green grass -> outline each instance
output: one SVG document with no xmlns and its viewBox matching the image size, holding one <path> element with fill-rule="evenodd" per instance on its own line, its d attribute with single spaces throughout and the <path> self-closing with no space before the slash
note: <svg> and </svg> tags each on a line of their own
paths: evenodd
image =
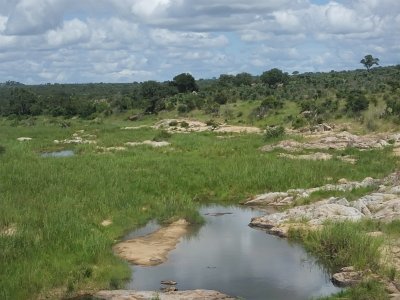
<svg viewBox="0 0 400 300">
<path fill-rule="evenodd" d="M 326 177 L 360 180 L 367 176 L 382 177 L 396 169 L 396 160 L 390 154 L 389 150 L 357 152 L 359 162 L 350 169 L 346 163 L 334 161 L 315 162 L 311 161 L 289 161 L 278 158 L 276 153 L 263 153 L 258 149 L 265 144 L 261 135 L 239 135 L 233 139 L 218 139 L 214 133 L 174 134 L 168 138 L 171 147 L 155 149 L 148 146 L 131 147 L 127 152 L 98 154 L 95 145 L 65 145 L 65 149 L 76 150 L 77 156 L 64 158 L 40 158 L 39 152 L 61 148 L 52 141 L 68 138 L 77 130 L 84 129 L 85 133 L 97 135 L 98 146 L 120 146 L 129 141 L 141 141 L 160 137 L 161 132 L 148 128 L 133 130 L 120 130 L 124 126 L 134 126 L 151 122 L 147 119 L 140 123 L 110 119 L 100 124 L 78 120 L 70 120 L 71 127 L 61 128 L 54 119 L 39 118 L 34 126 L 11 126 L 8 121 L 0 120 L 0 141 L 5 150 L 0 156 L 0 229 L 15 224 L 18 233 L 12 237 L 0 235 L 0 299 L 30 299 L 41 293 L 50 293 L 55 289 L 62 288 L 71 292 L 82 289 L 114 288 L 120 286 L 131 275 L 127 264 L 114 256 L 111 249 L 116 240 L 131 230 L 140 226 L 153 218 L 165 223 L 183 216 L 193 222 L 202 222 L 197 210 L 200 204 L 207 203 L 236 204 L 252 195 L 268 191 L 284 191 L 291 188 L 306 188 L 318 186 L 328 183 Z M 21 143 L 15 140 L 22 136 L 32 137 L 33 141 Z M 106 219 L 112 219 L 113 225 L 104 228 L 99 224 Z"/>
<path fill-rule="evenodd" d="M 368 236 L 365 231 L 360 230 L 360 224 L 348 221 L 337 223 L 327 223 L 321 230 L 313 231 L 302 231 L 294 230 L 290 232 L 290 237 L 294 239 L 301 240 L 306 250 L 317 256 L 322 263 L 327 266 L 330 270 L 335 271 L 342 267 L 353 266 L 357 269 L 361 270 L 370 269 L 374 272 L 379 272 L 381 267 L 381 255 L 380 248 L 383 244 L 383 239 L 374 237 Z"/>
<path fill-rule="evenodd" d="M 385 288 L 382 283 L 377 282 L 372 280 L 363 282 L 359 285 L 353 288 L 342 291 L 337 294 L 327 297 L 319 298 L 319 300 L 337 300 L 341 299 L 350 300 L 388 300 L 389 296 L 385 290 Z"/>
</svg>

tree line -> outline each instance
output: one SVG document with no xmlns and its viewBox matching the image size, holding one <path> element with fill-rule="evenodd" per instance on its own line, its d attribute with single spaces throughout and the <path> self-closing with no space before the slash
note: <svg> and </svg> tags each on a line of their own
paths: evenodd
<svg viewBox="0 0 400 300">
<path fill-rule="evenodd" d="M 355 114 L 367 108 L 370 102 L 374 102 L 374 97 L 383 97 L 387 105 L 388 114 L 400 114 L 399 90 L 400 86 L 400 66 L 370 68 L 379 61 L 373 58 L 371 62 L 366 55 L 366 70 L 340 71 L 305 73 L 294 72 L 289 74 L 275 68 L 256 76 L 244 72 L 236 75 L 222 74 L 217 78 L 196 80 L 191 74 L 185 73 L 179 74 L 169 81 L 162 82 L 150 81 L 121 84 L 94 83 L 84 84 L 60 84 L 24 85 L 17 82 L 7 82 L 0 85 L 0 115 L 6 117 L 18 117 L 44 115 L 72 117 L 77 116 L 90 119 L 99 116 L 106 116 L 132 110 L 139 111 L 143 114 L 155 114 L 165 110 L 175 110 L 179 113 L 184 114 L 196 109 L 216 117 L 220 112 L 220 107 L 229 102 L 258 100 L 262 103 L 253 113 L 258 117 L 263 117 L 270 111 L 282 108 L 284 101 L 295 101 L 302 111 L 315 115 L 331 114 L 339 109 L 339 101 L 345 101 L 346 112 Z"/>
</svg>

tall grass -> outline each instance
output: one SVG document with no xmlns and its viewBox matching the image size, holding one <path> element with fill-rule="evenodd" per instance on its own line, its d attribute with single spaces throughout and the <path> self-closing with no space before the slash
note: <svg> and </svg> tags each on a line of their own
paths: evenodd
<svg viewBox="0 0 400 300">
<path fill-rule="evenodd" d="M 369 236 L 363 231 L 359 227 L 358 223 L 348 222 L 340 222 L 338 223 L 328 223 L 319 231 L 300 232 L 293 231 L 289 234 L 292 238 L 301 239 L 306 249 L 311 253 L 317 256 L 321 262 L 328 266 L 331 270 L 335 271 L 342 267 L 349 266 L 353 266 L 359 270 L 370 269 L 375 271 L 379 270 L 381 261 L 381 253 L 380 249 L 383 243 L 383 239 Z"/>
<path fill-rule="evenodd" d="M 337 300 L 342 299 L 346 300 L 350 299 L 353 300 L 387 300 L 390 298 L 388 294 L 385 289 L 384 285 L 382 283 L 371 280 L 369 281 L 363 282 L 359 285 L 350 289 L 345 290 L 338 293 L 332 296 L 321 298 L 318 300 Z"/>
<path fill-rule="evenodd" d="M 335 180 L 344 177 L 356 180 L 369 176 L 382 177 L 395 169 L 396 163 L 387 151 L 371 151 L 359 153 L 359 163 L 350 169 L 346 164 L 333 161 L 319 162 L 291 161 L 279 159 L 275 153 L 263 153 L 258 150 L 264 143 L 261 135 L 239 135 L 229 139 L 218 139 L 213 133 L 185 134 L 175 134 L 170 137 L 171 147 L 155 149 L 148 146 L 134 147 L 125 152 L 98 154 L 94 145 L 68 145 L 64 148 L 76 150 L 77 156 L 64 158 L 43 158 L 38 155 L 41 151 L 55 148 L 53 140 L 69 138 L 76 130 L 85 129 L 85 133 L 96 134 L 99 146 L 117 146 L 129 141 L 141 141 L 155 138 L 161 132 L 146 128 L 131 131 L 119 129 L 128 123 L 119 122 L 99 125 L 78 121 L 71 121 L 71 127 L 65 128 L 38 120 L 34 127 L 11 127 L 3 122 L 0 126 L 0 142 L 7 150 L 0 157 L 0 230 L 14 224 L 17 230 L 14 236 L 0 235 L 0 299 L 30 299 L 41 293 L 48 293 L 60 289 L 71 292 L 80 289 L 93 289 L 117 286 L 130 275 L 127 265 L 115 257 L 111 250 L 113 243 L 124 234 L 154 218 L 160 221 L 170 221 L 181 216 L 195 222 L 202 221 L 196 209 L 202 203 L 238 203 L 249 196 L 260 192 L 285 190 L 292 188 L 317 186 L 327 183 L 325 177 L 331 177 Z M 15 141 L 20 136 L 32 137 L 33 141 L 22 143 Z M 114 223 L 108 227 L 100 226 L 104 219 L 111 219 Z"/>
</svg>

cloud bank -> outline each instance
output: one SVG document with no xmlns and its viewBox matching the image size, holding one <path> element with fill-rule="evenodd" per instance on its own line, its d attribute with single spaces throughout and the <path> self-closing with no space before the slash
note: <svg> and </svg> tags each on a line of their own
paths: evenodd
<svg viewBox="0 0 400 300">
<path fill-rule="evenodd" d="M 400 2 L 396 0 L 323 1 L 319 0 L 205 0 L 201 1 L 187 0 L 0 0 L 0 81 L 14 80 L 26 83 L 65 82 L 129 82 L 153 79 L 167 80 L 182 72 L 190 72 L 197 78 L 209 78 L 223 73 L 232 74 L 245 71 L 255 74 L 277 67 L 289 72 L 322 71 L 360 68 L 359 60 L 366 54 L 377 56 L 383 65 L 400 64 Z"/>
</svg>

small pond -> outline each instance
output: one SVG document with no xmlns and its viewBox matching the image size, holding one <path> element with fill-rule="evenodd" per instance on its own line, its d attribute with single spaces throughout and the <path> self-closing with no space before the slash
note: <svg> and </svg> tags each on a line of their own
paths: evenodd
<svg viewBox="0 0 400 300">
<path fill-rule="evenodd" d="M 125 288 L 139 290 L 159 290 L 161 280 L 172 280 L 178 282 L 177 288 L 181 290 L 198 289 L 213 289 L 234 296 L 250 300 L 265 299 L 279 300 L 284 299 L 308 299 L 331 294 L 340 290 L 331 283 L 325 270 L 297 244 L 291 244 L 286 240 L 267 234 L 262 231 L 248 227 L 251 218 L 263 214 L 259 211 L 241 207 L 230 207 L 212 206 L 200 210 L 207 222 L 202 226 L 194 229 L 178 244 L 176 249 L 170 252 L 167 262 L 157 266 L 149 267 L 133 266 L 133 278 Z M 148 226 L 130 234 L 129 238 L 150 233 L 158 227 L 151 222 Z M 214 215 L 227 212 L 231 214 Z"/>
<path fill-rule="evenodd" d="M 48 152 L 41 153 L 41 157 L 67 157 L 74 156 L 75 154 L 73 150 L 64 150 L 60 151 Z"/>
</svg>

